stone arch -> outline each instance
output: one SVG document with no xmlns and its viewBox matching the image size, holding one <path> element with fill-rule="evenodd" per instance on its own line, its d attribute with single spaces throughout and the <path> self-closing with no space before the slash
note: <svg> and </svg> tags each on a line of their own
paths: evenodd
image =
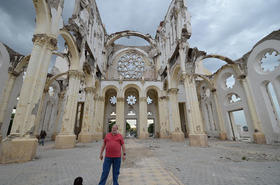
<svg viewBox="0 0 280 185">
<path fill-rule="evenodd" d="M 103 137 L 110 131 L 108 126 L 114 122 L 116 123 L 117 116 L 116 114 L 117 110 L 116 109 L 117 103 L 117 99 L 118 91 L 116 87 L 112 85 L 109 85 L 103 89 L 104 97 L 104 113 L 103 130 Z M 114 97 L 115 99 L 115 103 L 112 103 L 114 99 L 110 99 Z"/>
<path fill-rule="evenodd" d="M 156 42 L 155 44 L 154 38 L 153 40 L 149 34 L 145 35 L 139 32 L 127 30 L 126 31 L 118 32 L 114 33 L 109 36 L 107 41 L 106 43 L 106 47 L 110 46 L 111 45 L 117 40 L 123 37 L 134 36 L 139 37 L 145 40 L 150 43 L 150 44 L 152 47 L 156 47 Z"/>
<path fill-rule="evenodd" d="M 194 77 L 199 77 L 203 79 L 209 86 L 211 89 L 215 89 L 213 82 L 211 82 L 209 78 L 203 75 L 199 74 L 194 74 Z"/>
<path fill-rule="evenodd" d="M 127 89 L 131 88 L 135 88 L 138 92 L 140 98 L 141 97 L 143 96 L 143 92 L 140 87 L 136 84 L 127 84 L 123 89 L 121 93 L 121 96 L 124 97 L 125 97 L 125 93 Z"/>
<path fill-rule="evenodd" d="M 33 1 L 36 13 L 36 25 L 35 34 L 46 33 L 51 33 L 51 13 L 50 8 L 47 1 L 43 0 L 39 0 L 41 1 Z"/>
<path fill-rule="evenodd" d="M 59 82 L 55 80 L 53 81 L 52 82 L 49 87 L 53 87 L 55 91 L 55 92 L 59 93 L 61 91 L 61 87 L 59 83 L 57 83 Z"/>
<path fill-rule="evenodd" d="M 179 79 L 181 71 L 180 65 L 176 65 L 173 69 L 170 74 L 171 74 L 170 77 L 170 87 L 168 88 L 177 88 L 179 83 Z"/>
<path fill-rule="evenodd" d="M 141 49 L 137 48 L 125 48 L 123 49 L 122 49 L 118 51 L 115 53 L 114 54 L 112 58 L 112 62 L 116 61 L 116 59 L 117 59 L 124 54 L 130 52 L 134 52 L 140 55 L 144 56 L 145 61 L 146 65 L 148 60 L 149 63 L 147 64 L 150 65 L 154 62 L 153 61 L 149 59 L 148 53 Z"/>
<path fill-rule="evenodd" d="M 73 37 L 69 31 L 65 29 L 61 29 L 59 32 L 59 34 L 63 37 L 65 41 L 68 46 L 69 52 L 71 54 L 70 63 L 70 70 L 77 70 L 81 71 L 80 63 L 79 58 L 80 55 L 75 41 Z"/>
<path fill-rule="evenodd" d="M 24 68 L 28 65 L 31 55 L 28 55 L 24 57 L 17 65 L 14 70 L 16 73 L 21 73 L 23 68 Z"/>
<path fill-rule="evenodd" d="M 68 75 L 68 72 L 63 72 L 65 73 L 61 73 L 54 76 L 48 79 L 47 80 L 45 86 L 44 90 L 45 88 L 45 91 L 48 90 L 48 89 L 55 80 L 60 77 L 66 75 Z"/>
<path fill-rule="evenodd" d="M 137 48 L 125 48 L 120 50 L 119 50 L 113 54 L 114 55 L 110 58 L 109 65 L 107 72 L 107 75 L 109 79 L 113 79 L 117 80 L 121 78 L 124 79 L 139 79 L 143 78 L 151 80 L 154 79 L 156 74 L 154 61 L 149 55 L 147 52 L 141 49 Z M 141 58 L 141 60 L 140 61 L 135 59 L 135 61 L 133 58 L 133 65 L 141 64 L 141 66 L 138 70 L 131 73 L 129 72 L 133 69 L 128 68 L 128 63 L 123 63 L 126 57 L 133 57 L 131 56 L 136 56 L 136 58 Z"/>
<path fill-rule="evenodd" d="M 209 58 L 214 58 L 219 59 L 226 62 L 228 64 L 234 64 L 233 60 L 232 60 L 229 58 L 221 55 L 211 54 L 209 55 L 203 56 L 201 60 L 203 60 Z"/>
<path fill-rule="evenodd" d="M 147 94 L 149 90 L 155 90 L 158 94 L 159 97 L 160 95 L 160 90 L 157 86 L 153 85 L 146 87 L 145 92 L 145 94 Z"/>
<path fill-rule="evenodd" d="M 119 95 L 119 91 L 117 87 L 114 85 L 107 85 L 109 86 L 105 86 L 102 91 L 102 97 L 105 97 L 107 91 L 111 89 L 114 89 L 117 93 L 117 97 Z"/>
</svg>

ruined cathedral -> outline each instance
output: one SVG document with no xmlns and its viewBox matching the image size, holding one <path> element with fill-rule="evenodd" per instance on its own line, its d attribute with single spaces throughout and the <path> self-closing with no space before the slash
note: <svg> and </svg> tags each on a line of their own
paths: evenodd
<svg viewBox="0 0 280 185">
<path fill-rule="evenodd" d="M 47 131 L 47 139 L 55 141 L 55 148 L 73 148 L 77 142 L 91 142 L 102 139 L 113 123 L 117 124 L 120 132 L 124 137 L 149 138 L 168 138 L 177 143 L 188 138 L 190 146 L 208 146 L 208 138 L 214 137 L 224 140 L 230 140 L 254 142 L 258 144 L 271 144 L 280 142 L 280 63 L 279 59 L 280 45 L 280 30 L 275 31 L 263 38 L 238 60 L 233 60 L 218 53 L 209 53 L 199 50 L 199 46 L 191 46 L 188 41 L 192 34 L 190 15 L 184 0 L 172 0 L 164 19 L 157 28 L 155 37 L 135 31 L 126 30 L 108 34 L 102 22 L 95 0 L 75 0 L 75 9 L 67 24 L 63 25 L 62 16 L 64 0 L 33 0 L 36 13 L 36 26 L 33 37 L 33 48 L 29 55 L 25 56 L 18 53 L 4 44 L 0 43 L 0 119 L 1 163 L 24 162 L 35 158 L 38 142 L 37 138 L 41 130 Z M 128 46 L 115 43 L 118 39 L 132 36 L 146 40 L 149 45 L 137 46 Z M 227 63 L 212 75 L 203 65 L 203 60 L 214 58 Z M 58 49 L 59 37 L 65 42 L 64 48 Z M 55 65 L 49 70 L 51 63 Z M 268 62 L 268 58 L 275 62 Z"/>
</svg>

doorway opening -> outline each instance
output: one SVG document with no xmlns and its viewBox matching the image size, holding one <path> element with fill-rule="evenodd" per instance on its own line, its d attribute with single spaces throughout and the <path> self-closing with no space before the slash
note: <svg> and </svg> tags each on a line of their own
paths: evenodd
<svg viewBox="0 0 280 185">
<path fill-rule="evenodd" d="M 238 141 L 245 141 L 250 142 L 251 140 L 251 139 L 248 126 L 244 112 L 244 110 L 242 109 L 239 110 L 231 111 L 230 110 L 229 114 L 231 126 L 232 136 L 233 136 L 233 140 Z"/>
<path fill-rule="evenodd" d="M 147 128 L 149 136 L 150 137 L 155 137 L 155 120 L 153 119 L 148 119 L 147 122 Z"/>
<path fill-rule="evenodd" d="M 126 137 L 131 138 L 136 138 L 137 136 L 137 119 L 126 119 Z"/>
</svg>

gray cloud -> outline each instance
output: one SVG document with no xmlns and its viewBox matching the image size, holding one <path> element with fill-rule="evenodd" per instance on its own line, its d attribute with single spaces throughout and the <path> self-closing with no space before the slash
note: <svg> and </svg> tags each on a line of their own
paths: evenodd
<svg viewBox="0 0 280 185">
<path fill-rule="evenodd" d="M 280 16 L 279 12 L 280 0 L 236 0 L 232 1 L 226 0 L 187 0 L 187 7 L 192 16 L 191 21 L 193 33 L 191 39 L 189 40 L 191 47 L 197 47 L 208 52 L 227 56 L 233 59 L 237 59 L 250 50 L 257 41 L 271 32 L 280 28 Z M 102 20 L 106 28 L 108 34 L 124 30 L 134 30 L 154 36 L 159 23 L 164 19 L 171 0 L 96 0 Z M 31 0 L 12 0 L 6 1 L 2 0 L 0 3 L 0 41 L 5 43 L 17 51 L 26 54 L 30 53 L 32 48 L 32 43 L 31 41 L 35 25 L 35 11 Z M 74 0 L 65 0 L 64 10 L 63 14 L 65 24 L 72 13 L 74 5 Z M 130 43 L 134 42 L 142 44 L 144 41 L 140 42 L 133 38 L 129 40 L 124 38 L 118 42 L 123 43 Z"/>
<path fill-rule="evenodd" d="M 2 0 L 0 6 L 0 20 L 1 18 L 0 25 L 0 41 L 6 44 L 15 50 L 21 53 L 26 54 L 30 53 L 32 48 L 32 36 L 34 31 L 35 21 L 35 10 L 32 1 L 23 0 L 17 1 L 19 0 L 12 0 L 6 1 Z"/>
</svg>

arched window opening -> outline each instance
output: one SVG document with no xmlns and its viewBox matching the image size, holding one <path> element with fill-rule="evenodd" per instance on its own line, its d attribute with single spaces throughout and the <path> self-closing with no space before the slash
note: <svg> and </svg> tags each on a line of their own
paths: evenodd
<svg viewBox="0 0 280 185">
<path fill-rule="evenodd" d="M 217 129 L 217 128 L 214 118 L 214 113 L 212 103 L 210 103 L 210 107 L 212 116 L 212 120 L 215 132 Z"/>
<path fill-rule="evenodd" d="M 243 109 L 239 110 L 229 112 L 230 119 L 231 123 L 231 128 L 232 132 L 233 140 L 245 141 L 249 142 L 251 141 L 249 131 L 248 125 L 246 119 L 245 113 Z"/>
<path fill-rule="evenodd" d="M 270 101 L 272 108 L 273 114 L 275 115 L 275 119 L 276 119 L 280 127 L 280 109 L 279 102 L 278 102 L 274 88 L 271 82 L 270 81 L 267 85 L 267 91 Z"/>
<path fill-rule="evenodd" d="M 210 113 L 209 108 L 207 103 L 205 107 L 206 107 L 207 114 L 207 118 L 210 130 L 213 130 L 210 117 Z"/>
</svg>

